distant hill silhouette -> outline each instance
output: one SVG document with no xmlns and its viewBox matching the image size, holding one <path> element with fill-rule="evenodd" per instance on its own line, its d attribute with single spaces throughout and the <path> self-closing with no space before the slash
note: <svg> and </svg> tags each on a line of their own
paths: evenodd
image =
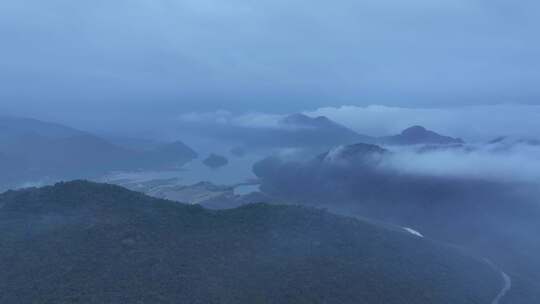
<svg viewBox="0 0 540 304">
<path fill-rule="evenodd" d="M 393 145 L 407 145 L 430 144 L 463 144 L 464 142 L 462 139 L 441 135 L 435 132 L 428 130 L 421 126 L 414 126 L 404 130 L 398 135 L 383 137 L 379 138 L 378 142 L 382 144 Z"/>
<path fill-rule="evenodd" d="M 367 142 L 371 143 L 375 142 L 375 138 L 360 134 L 350 129 L 323 116 L 313 117 L 300 113 L 283 116 L 271 124 L 262 126 L 238 125 L 196 125 L 192 127 L 205 136 L 208 136 L 218 141 L 230 142 L 232 146 L 242 146 L 243 153 L 255 150 L 265 150 L 276 148 L 295 148 L 315 150 L 321 152 L 337 145 L 350 144 L 360 142 Z"/>
<path fill-rule="evenodd" d="M 0 189 L 13 187 L 23 182 L 45 180 L 88 178 L 116 170 L 159 169 L 180 166 L 197 157 L 197 153 L 181 142 L 176 142 L 162 145 L 150 150 L 135 150 L 122 147 L 95 135 L 64 126 L 31 119 L 0 117 L 0 162 L 10 162 L 0 173 Z"/>
<path fill-rule="evenodd" d="M 211 153 L 208 157 L 203 160 L 204 165 L 213 169 L 217 169 L 221 167 L 225 166 L 229 163 L 228 159 L 223 156 Z"/>
<path fill-rule="evenodd" d="M 60 124 L 47 122 L 34 119 L 6 116 L 0 116 L 0 142 L 10 137 L 18 137 L 31 134 L 48 138 L 58 139 L 79 135 L 84 132 Z"/>
<path fill-rule="evenodd" d="M 290 129 L 290 138 L 284 139 L 306 145 L 335 145 L 350 144 L 358 142 L 371 143 L 375 141 L 374 137 L 360 134 L 324 116 L 312 117 L 300 113 L 299 113 L 286 116 L 281 122 L 282 126 Z"/>
</svg>

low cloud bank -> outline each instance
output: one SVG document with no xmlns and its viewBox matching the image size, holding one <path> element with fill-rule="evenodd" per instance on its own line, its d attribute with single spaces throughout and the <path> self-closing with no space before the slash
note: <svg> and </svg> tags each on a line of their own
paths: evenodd
<svg viewBox="0 0 540 304">
<path fill-rule="evenodd" d="M 500 136 L 508 136 L 526 138 L 538 138 L 540 127 L 540 105 L 518 105 L 502 104 L 500 105 L 466 106 L 442 108 L 414 108 L 394 107 L 381 105 L 357 106 L 324 107 L 313 110 L 307 110 L 302 113 L 312 117 L 324 116 L 361 134 L 372 136 L 384 136 L 397 134 L 409 127 L 415 125 L 420 125 L 444 135 L 462 138 L 470 142 L 484 142 Z M 290 123 L 283 123 L 288 114 L 281 114 L 258 112 L 236 113 L 224 110 L 210 112 L 193 112 L 181 114 L 177 119 L 183 126 L 198 129 L 204 127 L 210 130 L 220 128 L 253 129 L 293 129 L 301 127 Z"/>
<path fill-rule="evenodd" d="M 224 110 L 217 110 L 219 111 L 207 112 L 193 112 L 180 115 L 178 119 L 181 123 L 190 124 L 195 124 L 214 125 L 217 127 L 221 127 L 225 126 L 229 127 L 252 128 L 270 128 L 275 129 L 284 127 L 285 126 L 279 122 L 286 116 L 284 115 L 261 113 L 253 113 L 237 114 Z"/>
<path fill-rule="evenodd" d="M 420 125 L 446 135 L 463 138 L 470 141 L 476 141 L 489 140 L 495 137 L 500 136 L 537 137 L 540 129 L 540 105 L 500 105 L 466 106 L 447 108 L 415 108 L 393 107 L 381 105 L 371 105 L 364 107 L 354 106 L 324 107 L 305 113 L 311 116 L 325 116 L 360 133 L 376 136 L 383 136 L 397 133 L 412 125 Z"/>
<path fill-rule="evenodd" d="M 406 174 L 440 177 L 459 178 L 494 181 L 501 182 L 540 183 L 540 146 L 535 146 L 524 144 L 516 144 L 511 147 L 503 147 L 496 145 L 480 145 L 472 146 L 462 149 L 445 149 L 435 150 L 423 153 L 419 153 L 412 148 L 405 148 L 396 150 L 380 164 L 383 168 Z"/>
</svg>

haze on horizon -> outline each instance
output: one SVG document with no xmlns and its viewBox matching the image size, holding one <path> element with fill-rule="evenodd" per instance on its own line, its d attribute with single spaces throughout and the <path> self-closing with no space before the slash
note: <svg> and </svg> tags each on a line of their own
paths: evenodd
<svg viewBox="0 0 540 304">
<path fill-rule="evenodd" d="M 538 105 L 540 62 L 537 55 L 540 50 L 540 42 L 535 38 L 540 24 L 540 3 L 530 0 L 515 2 L 501 0 L 373 1 L 308 2 L 304 0 L 277 1 L 157 0 L 71 2 L 67 0 L 7 0 L 0 3 L 0 29 L 2 49 L 0 59 L 0 111 L 5 114 L 26 116 L 93 127 L 92 121 L 99 125 L 119 123 L 134 124 L 142 119 L 155 122 L 185 113 L 224 110 L 235 112 L 285 113 L 311 111 L 324 107 L 383 105 L 404 108 L 454 108 L 466 105 L 519 104 Z"/>
</svg>

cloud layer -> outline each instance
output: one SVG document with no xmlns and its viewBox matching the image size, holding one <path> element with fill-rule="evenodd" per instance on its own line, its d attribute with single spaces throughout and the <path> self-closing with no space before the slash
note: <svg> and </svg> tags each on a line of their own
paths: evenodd
<svg viewBox="0 0 540 304">
<path fill-rule="evenodd" d="M 327 107 L 317 109 L 317 110 L 305 112 L 311 116 L 323 115 L 359 132 L 371 135 L 384 135 L 395 134 L 412 125 L 420 125 L 449 136 L 458 137 L 474 141 L 480 140 L 486 141 L 499 136 L 510 136 L 538 138 L 540 127 L 540 106 L 510 105 L 468 106 L 440 108 L 416 108 L 394 107 L 379 105 L 372 105 L 364 107 L 353 106 Z"/>
<path fill-rule="evenodd" d="M 262 128 L 277 129 L 287 127 L 280 122 L 286 116 L 284 115 L 260 113 L 255 112 L 242 114 L 235 114 L 229 111 L 221 110 L 210 112 L 193 112 L 181 114 L 178 119 L 179 123 L 189 124 L 213 126 L 217 128 L 224 127 L 256 128 Z"/>
<path fill-rule="evenodd" d="M 474 146 L 474 150 L 451 149 L 445 150 L 436 150 L 425 153 L 418 153 L 410 149 L 402 149 L 393 154 L 382 163 L 382 168 L 389 169 L 401 173 L 424 176 L 464 179 L 486 180 L 498 182 L 515 182 L 540 184 L 540 146 L 531 146 L 523 144 L 517 144 L 509 149 L 498 150 L 496 146 Z"/>
</svg>

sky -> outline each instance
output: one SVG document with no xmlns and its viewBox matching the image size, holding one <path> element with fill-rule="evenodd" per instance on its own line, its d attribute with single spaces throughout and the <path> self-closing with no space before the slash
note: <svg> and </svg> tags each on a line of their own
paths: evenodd
<svg viewBox="0 0 540 304">
<path fill-rule="evenodd" d="M 24 0 L 2 0 L 0 4 L 0 33 L 2 46 L 0 60 L 1 99 L 5 111 L 19 112 L 52 109 L 76 113 L 81 112 L 120 111 L 128 106 L 134 111 L 152 109 L 163 113 L 222 109 L 236 111 L 295 111 L 326 106 L 378 104 L 409 107 L 507 103 L 537 103 L 540 92 L 537 82 L 540 78 L 540 42 L 537 38 L 537 30 L 540 26 L 540 3 L 530 0 L 366 0 L 318 1 L 296 0 L 223 1 L 215 0 L 120 0 L 116 1 Z"/>
<path fill-rule="evenodd" d="M 0 5 L 0 110 L 4 113 L 71 122 L 88 120 L 119 121 L 158 120 L 163 116 L 173 117 L 184 113 L 217 111 L 279 113 L 306 111 L 329 107 L 376 105 L 403 108 L 444 108 L 504 104 L 539 104 L 540 90 L 540 41 L 537 36 L 540 25 L 540 2 L 531 0 L 366 0 L 318 1 L 296 0 L 229 0 L 115 0 L 74 1 L 70 0 L 1 0 Z"/>
</svg>

